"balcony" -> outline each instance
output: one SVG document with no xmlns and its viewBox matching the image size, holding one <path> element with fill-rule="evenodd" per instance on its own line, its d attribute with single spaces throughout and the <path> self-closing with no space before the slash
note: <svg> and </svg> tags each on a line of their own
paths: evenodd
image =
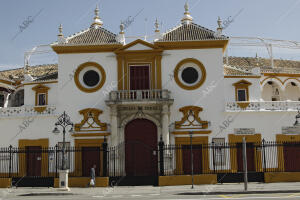
<svg viewBox="0 0 300 200">
<path fill-rule="evenodd" d="M 300 108 L 300 101 L 261 101 L 259 102 L 227 102 L 226 105 L 225 110 L 229 112 L 240 111 L 298 111 Z M 241 103 L 249 103 L 249 105 L 247 107 L 243 108 L 241 108 L 238 104 Z"/>
<path fill-rule="evenodd" d="M 48 116 L 55 115 L 56 107 L 56 106 L 51 105 L 47 105 L 44 111 L 42 112 L 38 112 L 37 113 L 36 108 L 40 106 L 28 106 L 14 107 L 0 108 L 0 117 L 14 117 L 39 116 Z"/>
<path fill-rule="evenodd" d="M 170 99 L 170 91 L 166 90 L 120 90 L 118 91 L 111 91 L 109 94 L 109 100 L 106 101 L 107 104 L 117 104 L 136 103 L 158 103 L 169 102 L 173 102 L 173 99 Z"/>
</svg>

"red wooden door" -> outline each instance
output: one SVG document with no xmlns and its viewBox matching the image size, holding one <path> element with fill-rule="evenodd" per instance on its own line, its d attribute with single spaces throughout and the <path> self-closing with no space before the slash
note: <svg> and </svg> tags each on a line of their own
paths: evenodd
<svg viewBox="0 0 300 200">
<path fill-rule="evenodd" d="M 27 176 L 41 176 L 42 155 L 42 147 L 40 146 L 26 146 L 26 168 Z"/>
<path fill-rule="evenodd" d="M 152 122 L 146 119 L 135 119 L 127 124 L 125 128 L 125 155 L 126 159 L 125 164 L 126 176 L 150 176 L 157 175 L 157 157 L 156 153 L 157 147 L 157 129 L 156 125 Z"/>
<path fill-rule="evenodd" d="M 192 145 L 193 159 L 193 173 L 196 174 L 201 174 L 202 172 L 202 145 Z M 184 174 L 191 174 L 192 170 L 191 169 L 191 146 L 189 145 L 183 145 L 182 148 L 182 162 L 183 170 Z"/>
<path fill-rule="evenodd" d="M 130 66 L 130 90 L 146 90 L 150 89 L 150 80 L 149 76 L 150 74 L 149 70 L 149 66 Z"/>
<path fill-rule="evenodd" d="M 300 172 L 300 143 L 284 143 L 283 152 L 284 150 L 284 163 L 285 171 L 288 172 Z"/>
<path fill-rule="evenodd" d="M 255 172 L 255 163 L 254 150 L 255 152 L 254 144 L 252 143 L 246 143 L 246 147 L 247 161 L 247 171 L 251 172 Z M 238 172 L 243 172 L 243 152 L 242 143 L 237 143 L 237 147 L 236 145 L 237 151 L 237 156 Z"/>
<path fill-rule="evenodd" d="M 100 176 L 100 155 L 100 147 L 82 147 L 82 176 L 86 177 L 90 177 L 90 171 L 94 164 L 96 165 L 95 175 L 98 176 Z"/>
</svg>

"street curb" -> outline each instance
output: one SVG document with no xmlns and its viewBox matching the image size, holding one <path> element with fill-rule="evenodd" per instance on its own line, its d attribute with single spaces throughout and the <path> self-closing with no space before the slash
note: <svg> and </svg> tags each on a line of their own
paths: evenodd
<svg viewBox="0 0 300 200">
<path fill-rule="evenodd" d="M 236 194 L 263 194 L 286 193 L 300 193 L 300 190 L 273 190 L 263 191 L 259 190 L 261 191 L 239 191 L 231 192 L 223 191 L 225 192 L 220 191 L 214 192 L 189 192 L 179 193 L 175 195 L 213 195 Z"/>
<path fill-rule="evenodd" d="M 16 196 L 62 196 L 73 195 L 77 195 L 73 193 L 28 193 L 26 194 L 21 194 Z"/>
</svg>

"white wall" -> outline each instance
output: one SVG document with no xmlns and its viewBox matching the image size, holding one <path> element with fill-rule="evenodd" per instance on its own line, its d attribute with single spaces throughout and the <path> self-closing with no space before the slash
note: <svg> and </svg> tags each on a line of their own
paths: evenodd
<svg viewBox="0 0 300 200">
<path fill-rule="evenodd" d="M 39 84 L 34 84 L 32 85 L 24 85 L 24 105 L 33 106 L 35 106 L 35 98 L 36 92 L 31 89 Z M 48 91 L 48 105 L 56 105 L 58 99 L 57 98 L 58 93 L 57 89 L 58 85 L 57 83 L 48 83 L 38 82 L 41 84 L 45 86 L 50 88 Z"/>
<path fill-rule="evenodd" d="M 163 56 L 162 61 L 162 83 L 163 89 L 167 89 L 171 91 L 171 95 L 174 99 L 174 103 L 171 107 L 170 123 L 181 120 L 182 116 L 182 112 L 179 112 L 179 108 L 190 105 L 198 106 L 203 108 L 203 112 L 200 113 L 200 118 L 203 120 L 211 121 L 212 125 L 209 129 L 213 129 L 217 122 L 223 118 L 223 114 L 225 102 L 224 97 L 224 83 L 223 72 L 222 49 L 211 49 L 189 50 L 172 50 L 164 51 L 165 56 Z M 174 78 L 170 78 L 177 64 L 182 60 L 188 58 L 193 58 L 199 60 L 204 66 L 206 70 L 206 79 L 202 86 L 195 90 L 185 90 L 178 86 L 175 81 Z"/>
<path fill-rule="evenodd" d="M 59 77 L 58 92 L 58 110 L 59 114 L 65 111 L 70 115 L 71 119 L 74 123 L 78 123 L 82 120 L 82 116 L 77 112 L 86 108 L 95 108 L 103 110 L 103 114 L 99 116 L 102 122 L 110 123 L 110 118 L 109 107 L 106 106 L 105 102 L 108 98 L 107 94 L 108 94 L 110 90 L 117 90 L 117 61 L 114 53 L 83 53 L 81 54 L 59 54 L 58 67 Z M 99 64 L 104 68 L 106 75 L 106 80 L 102 88 L 96 92 L 90 93 L 86 93 L 79 90 L 75 84 L 74 79 L 74 74 L 79 65 L 86 62 L 95 62 Z"/>
<path fill-rule="evenodd" d="M 260 83 L 260 79 L 258 78 L 250 78 L 244 77 L 246 78 L 225 78 L 224 86 L 225 100 L 227 102 L 232 102 L 236 101 L 235 92 L 235 86 L 233 86 L 233 84 L 241 80 L 245 80 L 251 83 L 251 85 L 249 85 L 249 101 L 260 101 L 261 97 Z"/>
</svg>

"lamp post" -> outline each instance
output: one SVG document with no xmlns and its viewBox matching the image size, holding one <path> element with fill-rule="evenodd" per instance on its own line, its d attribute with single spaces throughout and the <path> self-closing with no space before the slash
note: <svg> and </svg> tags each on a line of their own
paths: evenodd
<svg viewBox="0 0 300 200">
<path fill-rule="evenodd" d="M 192 184 L 191 189 L 195 188 L 194 187 L 194 176 L 193 161 L 193 154 L 192 139 L 192 133 L 193 135 L 192 131 L 189 132 L 190 138 L 190 143 L 191 157 L 191 170 Z"/>
<path fill-rule="evenodd" d="M 59 134 L 60 132 L 58 128 L 58 126 L 61 126 L 63 129 L 63 134 L 62 153 L 62 164 L 61 168 L 59 172 L 59 188 L 63 189 L 64 190 L 69 190 L 68 185 L 68 169 L 66 169 L 65 150 L 66 143 L 65 141 L 66 127 L 71 126 L 71 128 L 69 131 L 71 134 L 73 131 L 73 124 L 70 119 L 70 117 L 66 114 L 65 110 L 62 115 L 58 117 L 58 121 L 55 123 L 55 127 L 53 131 L 54 134 Z"/>
</svg>

